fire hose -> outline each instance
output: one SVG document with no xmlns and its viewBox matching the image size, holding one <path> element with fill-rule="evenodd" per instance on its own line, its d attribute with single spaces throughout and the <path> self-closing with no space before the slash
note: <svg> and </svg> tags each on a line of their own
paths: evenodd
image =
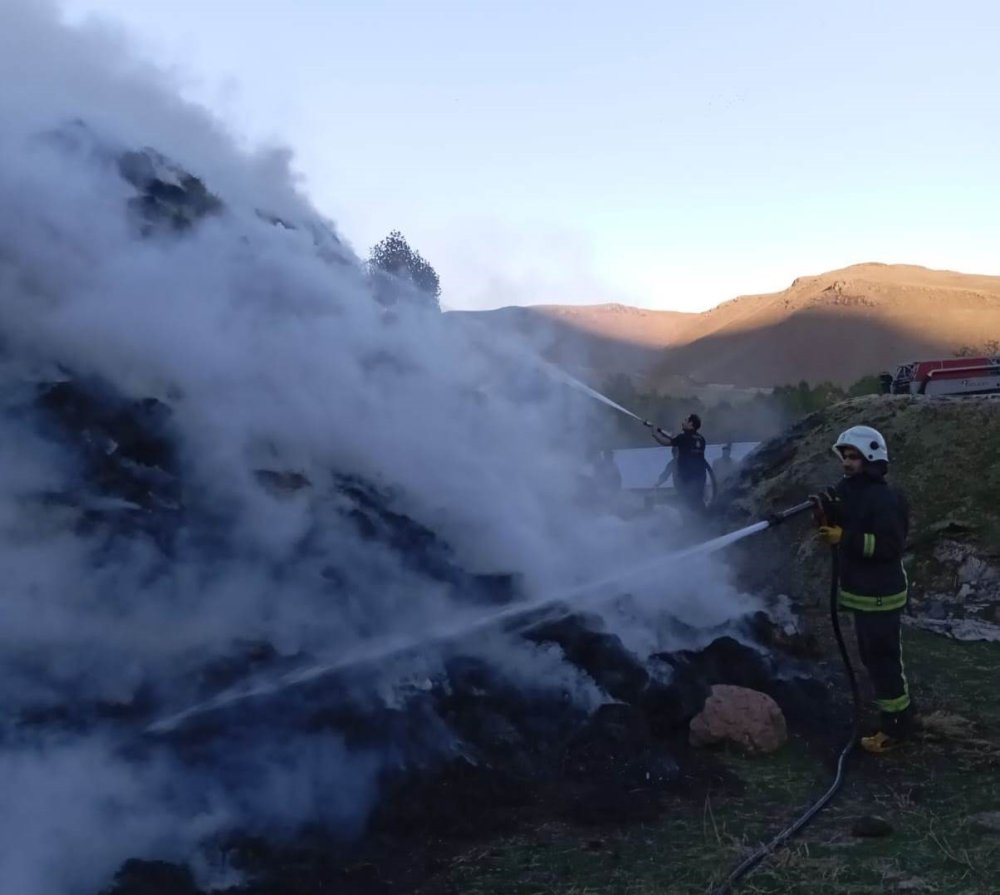
<svg viewBox="0 0 1000 895">
<path fill-rule="evenodd" d="M 831 553 L 829 600 L 830 620 L 850 686 L 853 703 L 853 721 L 850 734 L 839 754 L 834 778 L 827 791 L 790 824 L 741 862 L 720 885 L 710 890 L 711 895 L 728 895 L 738 881 L 747 875 L 766 858 L 804 828 L 830 801 L 842 785 L 845 773 L 847 760 L 858 739 L 860 727 L 861 700 L 856 675 L 848 654 L 840 625 L 838 613 L 839 578 L 839 561 L 837 549 L 833 546 Z M 816 500 L 811 500 L 769 518 L 772 527 L 812 507 L 817 517 L 817 522 L 823 522 L 823 509 Z"/>
</svg>

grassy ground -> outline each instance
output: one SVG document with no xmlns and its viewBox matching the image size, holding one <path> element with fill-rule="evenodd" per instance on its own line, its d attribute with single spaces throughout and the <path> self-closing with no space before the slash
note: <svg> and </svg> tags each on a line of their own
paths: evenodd
<svg viewBox="0 0 1000 895">
<path fill-rule="evenodd" d="M 975 815 L 1000 809 L 1000 645 L 975 643 L 963 644 L 909 628 L 905 633 L 908 673 L 926 721 L 919 738 L 899 752 L 881 758 L 855 753 L 845 786 L 826 810 L 794 840 L 736 887 L 736 892 L 763 893 L 980 893 L 1000 892 L 1000 822 L 995 830 L 983 829 Z M 478 846 L 455 858 L 428 890 L 480 895 L 681 895 L 706 892 L 761 841 L 772 836 L 826 789 L 832 777 L 831 749 L 795 739 L 773 756 L 751 758 L 727 752 L 718 757 L 745 785 L 672 798 L 664 818 L 655 824 L 611 829 L 549 825 Z M 875 814 L 891 823 L 893 833 L 883 838 L 860 838 L 851 834 L 857 819 Z"/>
</svg>

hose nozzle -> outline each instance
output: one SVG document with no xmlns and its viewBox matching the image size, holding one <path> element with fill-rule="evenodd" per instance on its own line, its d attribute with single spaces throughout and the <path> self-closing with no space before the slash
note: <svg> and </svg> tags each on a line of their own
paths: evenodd
<svg viewBox="0 0 1000 895">
<path fill-rule="evenodd" d="M 817 503 L 814 499 L 810 499 L 785 510 L 770 515 L 765 518 L 769 525 L 773 527 L 782 523 L 788 519 L 800 514 L 808 510 L 816 511 Z"/>
</svg>

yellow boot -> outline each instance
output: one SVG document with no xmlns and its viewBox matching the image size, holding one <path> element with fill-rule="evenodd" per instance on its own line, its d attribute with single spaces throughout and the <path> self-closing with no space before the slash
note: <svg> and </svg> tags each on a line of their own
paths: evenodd
<svg viewBox="0 0 1000 895">
<path fill-rule="evenodd" d="M 881 754 L 892 751 L 900 746 L 903 741 L 880 731 L 870 736 L 862 737 L 860 742 L 863 749 L 868 752 L 874 754 Z"/>
</svg>

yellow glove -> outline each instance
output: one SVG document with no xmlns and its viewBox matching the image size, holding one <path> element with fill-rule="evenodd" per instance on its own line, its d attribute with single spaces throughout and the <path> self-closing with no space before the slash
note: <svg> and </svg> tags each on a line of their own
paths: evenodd
<svg viewBox="0 0 1000 895">
<path fill-rule="evenodd" d="M 818 537 L 827 544 L 832 546 L 837 545 L 841 542 L 843 535 L 843 529 L 839 526 L 834 525 L 832 526 L 821 526 L 818 530 Z"/>
</svg>

